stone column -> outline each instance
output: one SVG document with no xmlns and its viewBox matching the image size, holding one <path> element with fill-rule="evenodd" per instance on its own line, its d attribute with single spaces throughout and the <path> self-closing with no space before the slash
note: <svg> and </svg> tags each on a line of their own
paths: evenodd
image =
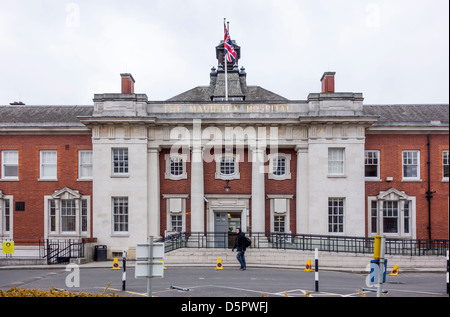
<svg viewBox="0 0 450 317">
<path fill-rule="evenodd" d="M 265 194 L 264 181 L 265 177 L 264 168 L 264 163 L 265 147 L 260 147 L 256 146 L 251 148 L 252 154 L 252 207 L 251 211 L 252 215 L 252 232 L 265 232 Z"/>
<path fill-rule="evenodd" d="M 147 224 L 148 235 L 146 236 L 160 237 L 160 184 L 159 161 L 159 154 L 160 150 L 159 146 L 154 148 L 148 148 L 148 169 L 147 173 L 148 187 L 148 212 Z"/>
<path fill-rule="evenodd" d="M 297 162 L 296 185 L 296 234 L 309 234 L 309 163 L 308 150 L 307 145 L 303 146 L 296 146 L 297 156 Z"/>
<path fill-rule="evenodd" d="M 203 167 L 203 159 L 202 150 L 201 146 L 195 145 L 192 147 L 191 164 L 191 228 L 190 232 L 204 232 L 204 190 Z"/>
</svg>

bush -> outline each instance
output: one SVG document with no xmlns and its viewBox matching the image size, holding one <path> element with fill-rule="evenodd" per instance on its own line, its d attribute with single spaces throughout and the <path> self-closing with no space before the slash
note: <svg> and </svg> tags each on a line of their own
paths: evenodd
<svg viewBox="0 0 450 317">
<path fill-rule="evenodd" d="M 75 292 L 66 291 L 66 290 L 57 289 L 53 287 L 48 291 L 37 289 L 29 289 L 14 287 L 7 290 L 6 291 L 0 290 L 0 297 L 120 297 L 114 292 L 110 294 L 106 294 L 106 291 L 109 286 L 109 284 L 102 293 Z"/>
</svg>

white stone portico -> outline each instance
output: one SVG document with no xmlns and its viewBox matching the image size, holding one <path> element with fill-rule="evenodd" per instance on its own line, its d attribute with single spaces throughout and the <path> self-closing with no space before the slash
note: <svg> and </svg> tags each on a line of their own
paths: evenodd
<svg viewBox="0 0 450 317">
<path fill-rule="evenodd" d="M 291 232 L 290 228 L 296 228 L 294 233 L 361 236 L 365 234 L 364 154 L 365 130 L 376 121 L 377 117 L 364 115 L 362 93 L 312 92 L 306 100 L 291 101 L 256 86 L 247 86 L 243 69 L 228 73 L 240 77 L 241 97 L 226 103 L 212 95 L 221 90 L 210 88 L 218 83 L 214 79 L 220 69 L 211 71 L 211 87 L 199 87 L 166 101 L 148 101 L 147 95 L 134 93 L 134 78 L 129 74 L 120 74 L 130 90 L 120 93 L 95 94 L 93 116 L 78 118 L 92 130 L 93 154 L 93 210 L 95 217 L 93 232 L 99 244 L 107 244 L 112 252 L 130 248 L 146 240 L 149 235 L 159 237 L 164 235 L 160 228 L 169 228 L 171 205 L 175 207 L 173 221 L 179 221 L 181 230 L 193 232 L 215 232 L 214 214 L 218 212 L 227 212 L 238 218 L 242 227 L 253 232 L 265 232 L 274 229 L 273 217 L 281 212 L 288 216 L 286 232 Z M 237 193 L 209 194 L 209 185 L 217 179 L 227 180 L 224 176 L 206 179 L 204 165 L 219 159 L 227 153 L 233 153 L 235 160 L 242 161 L 246 156 L 251 162 L 251 193 Z M 270 158 L 286 149 L 294 151 L 287 161 L 296 161 L 296 172 L 288 175 L 295 183 L 295 194 L 268 196 L 266 192 L 266 174 L 270 172 Z M 161 152 L 165 148 L 182 158 L 185 170 L 187 161 L 190 165 L 178 179 L 190 179 L 190 191 L 174 195 L 161 191 L 161 184 L 171 177 L 161 170 Z M 330 229 L 330 204 L 335 204 L 340 220 L 337 232 Z M 238 162 L 232 183 L 239 182 L 243 175 Z M 324 73 L 329 77 L 334 77 L 334 73 Z M 210 97 L 199 97 L 200 92 L 206 95 Z M 290 219 L 296 219 L 292 226 Z M 215 157 L 210 155 L 213 148 Z"/>
</svg>

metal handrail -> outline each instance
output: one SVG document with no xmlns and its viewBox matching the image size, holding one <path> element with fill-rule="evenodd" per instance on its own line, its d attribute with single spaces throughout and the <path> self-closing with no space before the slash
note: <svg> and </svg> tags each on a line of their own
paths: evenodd
<svg viewBox="0 0 450 317">
<path fill-rule="evenodd" d="M 338 236 L 326 235 L 296 234 L 271 232 L 255 233 L 253 232 L 248 235 L 252 241 L 252 248 L 262 249 L 262 248 L 302 250 L 311 251 L 317 248 L 320 251 L 336 252 L 359 253 L 366 254 L 373 253 L 374 243 L 374 238 L 370 237 Z M 235 242 L 232 237 L 231 242 L 227 239 L 235 233 L 199 232 L 180 232 L 158 240 L 165 242 L 166 253 L 179 248 L 231 248 Z M 444 256 L 449 247 L 449 240 L 443 240 L 437 239 L 433 240 L 417 239 L 386 238 L 386 248 L 385 253 L 391 255 L 398 255 L 421 256 L 425 255 Z"/>
</svg>

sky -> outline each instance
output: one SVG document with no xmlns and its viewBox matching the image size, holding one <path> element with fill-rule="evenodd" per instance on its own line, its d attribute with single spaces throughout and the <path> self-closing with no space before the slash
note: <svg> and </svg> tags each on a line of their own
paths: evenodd
<svg viewBox="0 0 450 317">
<path fill-rule="evenodd" d="M 28 105 L 92 105 L 95 93 L 120 93 L 120 73 L 131 73 L 136 81 L 135 93 L 146 93 L 150 101 L 163 101 L 197 86 L 208 86 L 211 67 L 217 67 L 215 48 L 223 38 L 223 18 L 229 22 L 231 38 L 242 48 L 238 67 L 245 67 L 248 85 L 257 85 L 292 100 L 306 100 L 309 93 L 321 92 L 320 79 L 325 71 L 335 71 L 336 91 L 364 93 L 364 104 L 449 104 L 449 0 L 443 0 L 154 0 L 71 0 L 0 0 L 0 106 L 19 100 Z"/>
</svg>

